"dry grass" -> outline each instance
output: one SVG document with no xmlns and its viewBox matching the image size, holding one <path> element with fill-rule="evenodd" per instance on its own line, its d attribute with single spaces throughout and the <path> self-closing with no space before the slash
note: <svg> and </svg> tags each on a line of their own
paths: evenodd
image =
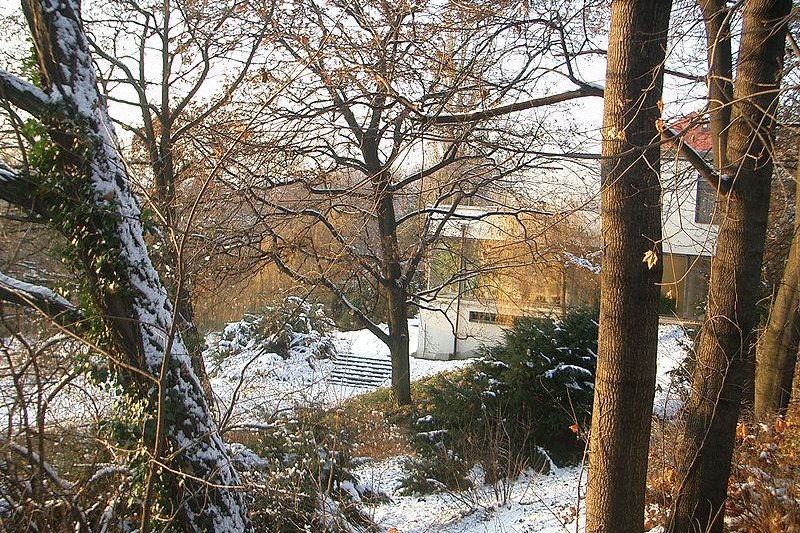
<svg viewBox="0 0 800 533">
<path fill-rule="evenodd" d="M 730 533 L 800 533 L 800 419 L 796 417 L 778 417 L 768 424 L 740 424 L 737 430 L 737 445 L 734 458 L 734 466 L 729 484 L 729 498 L 726 509 Z"/>
<path fill-rule="evenodd" d="M 800 416 L 786 417 L 777 417 L 769 423 L 740 423 L 737 429 L 737 439 L 728 491 L 729 496 L 726 506 L 726 532 L 731 533 L 800 533 Z M 647 488 L 647 504 L 645 520 L 645 530 L 664 524 L 670 507 L 677 477 L 674 467 L 679 426 L 677 422 L 654 424 Z"/>
</svg>

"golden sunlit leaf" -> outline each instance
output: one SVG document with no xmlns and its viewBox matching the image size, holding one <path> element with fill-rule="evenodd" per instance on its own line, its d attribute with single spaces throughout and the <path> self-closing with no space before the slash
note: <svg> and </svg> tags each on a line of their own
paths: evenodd
<svg viewBox="0 0 800 533">
<path fill-rule="evenodd" d="M 647 263 L 648 269 L 652 269 L 656 265 L 658 261 L 658 257 L 656 252 L 649 250 L 645 252 L 644 257 L 642 262 Z"/>
</svg>

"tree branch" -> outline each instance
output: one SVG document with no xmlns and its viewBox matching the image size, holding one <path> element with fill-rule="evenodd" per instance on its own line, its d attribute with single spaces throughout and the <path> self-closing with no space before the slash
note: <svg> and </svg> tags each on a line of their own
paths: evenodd
<svg viewBox="0 0 800 533">
<path fill-rule="evenodd" d="M 681 134 L 670 128 L 665 128 L 661 133 L 662 142 L 675 144 L 678 151 L 707 182 L 716 190 L 723 195 L 730 191 L 732 180 L 727 176 L 720 176 L 706 160 L 703 156 L 682 139 Z"/>
<path fill-rule="evenodd" d="M 53 102 L 52 100 L 45 92 L 31 84 L 3 70 L 0 70 L 0 98 L 4 99 L 10 102 L 14 105 L 36 117 L 40 116 L 46 106 Z"/>
<path fill-rule="evenodd" d="M 37 198 L 35 192 L 36 188 L 31 184 L 29 180 L 16 171 L 0 163 L 0 199 L 20 208 L 33 215 L 45 218 L 48 216 L 48 211 Z"/>
<path fill-rule="evenodd" d="M 0 273 L 0 301 L 6 301 L 37 310 L 57 323 L 62 326 L 70 326 L 84 319 L 83 313 L 68 301 L 48 288 L 24 282 Z"/>
<path fill-rule="evenodd" d="M 475 122 L 497 117 L 516 112 L 545 106 L 585 97 L 603 97 L 603 87 L 587 85 L 578 89 L 557 94 L 515 103 L 475 112 L 462 114 L 414 117 L 414 120 L 430 124 L 453 124 Z"/>
</svg>

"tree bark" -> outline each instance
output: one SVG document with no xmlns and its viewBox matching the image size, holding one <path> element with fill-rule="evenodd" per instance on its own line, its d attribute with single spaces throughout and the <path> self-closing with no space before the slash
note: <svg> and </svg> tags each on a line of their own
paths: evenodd
<svg viewBox="0 0 800 533">
<path fill-rule="evenodd" d="M 706 29 L 708 64 L 709 71 L 708 78 L 708 102 L 710 118 L 710 128 L 713 141 L 712 151 L 716 169 L 723 169 L 726 164 L 727 141 L 731 112 L 730 103 L 732 99 L 733 87 L 733 71 L 731 45 L 730 10 L 726 8 L 726 0 L 699 0 Z"/>
<path fill-rule="evenodd" d="M 655 384 L 658 325 L 659 286 L 662 270 L 661 254 L 660 163 L 659 132 L 655 124 L 660 117 L 660 104 L 667 31 L 671 7 L 671 0 L 615 0 L 612 7 L 604 108 L 601 217 L 604 253 L 602 262 L 598 360 L 590 442 L 590 461 L 587 498 L 587 532 L 642 531 L 644 519 L 644 499 L 651 417 Z M 655 264 L 643 261 L 646 257 L 656 259 Z"/>
<path fill-rule="evenodd" d="M 43 175 L 39 191 L 52 225 L 69 237 L 77 260 L 83 268 L 92 304 L 92 315 L 103 321 L 102 343 L 117 363 L 128 370 L 127 392 L 150 401 L 153 409 L 159 409 L 157 429 L 145 429 L 145 442 L 164 453 L 154 453 L 151 460 L 163 465 L 172 501 L 186 531 L 240 532 L 251 529 L 237 474 L 232 466 L 224 444 L 214 424 L 176 322 L 173 307 L 147 253 L 138 205 L 131 191 L 125 167 L 117 149 L 111 121 L 99 91 L 77 0 L 22 0 L 51 104 L 40 118 L 60 152 L 51 169 Z"/>
<path fill-rule="evenodd" d="M 787 410 L 791 393 L 794 370 L 800 335 L 800 276 L 800 215 L 800 190 L 796 183 L 795 200 L 795 226 L 788 257 L 774 303 L 771 308 L 765 332 L 757 353 L 755 381 L 755 415 L 757 419 L 764 419 L 770 415 Z M 800 165 L 797 170 L 796 181 L 800 178 Z"/>
<path fill-rule="evenodd" d="M 399 289 L 395 291 L 390 291 L 388 306 L 388 315 L 390 342 L 390 349 L 392 364 L 392 387 L 396 402 L 400 405 L 407 405 L 411 403 L 410 377 L 410 353 L 408 323 L 408 314 L 405 290 Z"/>
<path fill-rule="evenodd" d="M 744 4 L 743 28 L 728 137 L 727 166 L 722 169 L 722 179 L 731 183 L 730 191 L 722 198 L 723 214 L 718 237 L 716 254 L 712 261 L 706 320 L 701 331 L 691 397 L 686 407 L 674 507 L 666 530 L 673 532 L 704 532 L 719 533 L 723 530 L 724 508 L 747 359 L 753 335 L 754 313 L 763 256 L 773 162 L 771 155 L 774 119 L 782 62 L 786 19 L 792 3 L 785 0 L 750 0 Z"/>
<path fill-rule="evenodd" d="M 397 225 L 393 197 L 389 189 L 388 169 L 376 172 L 377 179 L 375 181 L 377 208 L 376 213 L 381 241 L 382 277 L 381 281 L 387 298 L 388 320 L 392 366 L 392 387 L 397 405 L 407 405 L 411 403 L 410 379 L 410 363 L 408 321 L 408 306 L 406 302 L 407 281 L 403 275 L 398 246 Z"/>
</svg>

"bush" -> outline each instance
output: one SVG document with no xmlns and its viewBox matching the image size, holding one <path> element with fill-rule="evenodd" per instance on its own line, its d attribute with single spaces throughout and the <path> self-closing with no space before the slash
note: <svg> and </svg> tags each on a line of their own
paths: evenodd
<svg viewBox="0 0 800 533">
<path fill-rule="evenodd" d="M 329 334 L 335 329 L 335 324 L 326 315 L 322 305 L 310 303 L 298 297 L 287 297 L 280 306 L 266 307 L 261 314 L 248 313 L 238 322 L 227 324 L 217 340 L 209 338 L 209 357 L 218 363 L 228 356 L 258 347 L 264 351 L 275 353 L 285 358 L 295 353 L 319 359 L 335 356 L 335 346 Z"/>
<path fill-rule="evenodd" d="M 517 321 L 505 334 L 503 344 L 484 350 L 485 359 L 476 366 L 487 375 L 496 395 L 503 399 L 516 418 L 557 461 L 574 462 L 582 456 L 583 444 L 575 437 L 587 429 L 592 407 L 598 333 L 597 312 L 593 310 L 575 310 L 569 312 L 559 324 L 550 319 L 525 318 Z"/>
<path fill-rule="evenodd" d="M 785 417 L 777 417 L 768 424 L 739 424 L 737 428 L 737 445 L 734 452 L 733 465 L 726 504 L 726 511 L 728 530 L 732 533 L 745 533 L 756 531 L 767 533 L 800 533 L 800 418 L 796 413 Z"/>
<path fill-rule="evenodd" d="M 358 483 L 350 471 L 352 441 L 349 433 L 336 422 L 335 415 L 309 409 L 296 411 L 292 416 L 277 423 L 270 429 L 260 431 L 255 440 L 252 451 L 242 445 L 232 445 L 234 458 L 250 486 L 248 493 L 251 518 L 257 531 L 285 532 L 306 531 L 329 531 L 374 530 L 374 526 L 360 510 L 358 504 L 365 499 L 378 499 L 377 495 Z"/>
<path fill-rule="evenodd" d="M 418 418 L 411 428 L 418 458 L 411 463 L 412 473 L 405 485 L 420 492 L 426 484 L 431 487 L 462 488 L 467 481 L 465 477 L 472 463 L 481 463 L 487 483 L 517 474 L 524 468 L 549 469 L 551 459 L 563 464 L 577 462 L 583 456 L 584 442 L 579 438 L 588 426 L 593 398 L 597 343 L 597 311 L 580 310 L 569 312 L 561 322 L 539 318 L 521 318 L 507 331 L 501 344 L 483 350 L 483 358 L 474 365 L 460 371 L 435 376 L 423 382 L 418 393 Z"/>
</svg>

